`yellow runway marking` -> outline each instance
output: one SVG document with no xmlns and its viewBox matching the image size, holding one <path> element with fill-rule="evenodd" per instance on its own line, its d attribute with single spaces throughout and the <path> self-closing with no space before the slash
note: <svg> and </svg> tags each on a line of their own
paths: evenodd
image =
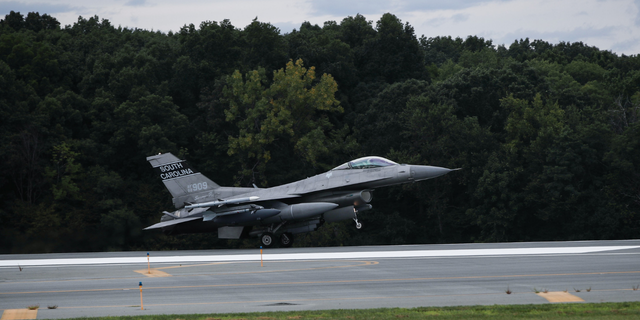
<svg viewBox="0 0 640 320">
<path fill-rule="evenodd" d="M 3 314 L 2 315 L 1 320 L 7 320 L 30 319 L 36 319 L 38 310 L 31 310 L 24 308 L 26 309 L 10 309 L 4 310 Z"/>
<path fill-rule="evenodd" d="M 142 274 L 148 277 L 171 277 L 172 275 L 165 272 L 161 271 L 157 269 L 151 268 L 152 269 L 148 269 L 134 270 L 134 272 Z M 151 273 L 148 272 L 150 271 Z"/>
<path fill-rule="evenodd" d="M 255 271 L 233 272 L 218 272 L 198 274 L 176 275 L 177 276 L 190 276 L 209 275 L 222 274 L 226 275 L 243 274 L 273 273 L 280 272 L 305 271 L 327 269 L 344 268 L 374 265 L 380 264 L 376 261 L 361 261 L 339 260 L 324 260 L 322 261 L 339 262 L 358 262 L 361 264 L 339 266 L 317 267 L 308 268 L 290 269 L 267 270 Z M 166 275 L 150 276 L 147 269 L 139 270 L 135 270 L 135 272 L 144 274 L 150 277 L 167 277 L 172 275 L 158 270 L 184 268 L 210 266 L 214 265 L 231 264 L 235 262 L 218 262 L 214 263 L 201 264 L 189 265 L 183 265 L 154 268 Z M 269 262 L 269 264 L 284 263 L 314 262 L 317 260 L 299 260 L 297 261 L 278 261 Z M 238 262 L 243 264 L 252 263 L 256 263 L 254 262 Z M 153 267 L 151 270 L 152 274 L 154 273 Z"/>
<path fill-rule="evenodd" d="M 558 291 L 560 292 L 552 292 L 542 293 L 544 292 L 537 293 L 537 295 L 544 298 L 550 302 L 552 303 L 571 302 L 583 302 L 585 301 L 581 298 L 566 292 Z"/>
</svg>

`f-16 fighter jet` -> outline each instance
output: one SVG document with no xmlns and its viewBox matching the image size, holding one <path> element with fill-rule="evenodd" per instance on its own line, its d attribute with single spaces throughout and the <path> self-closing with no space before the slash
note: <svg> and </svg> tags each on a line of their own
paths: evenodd
<svg viewBox="0 0 640 320">
<path fill-rule="evenodd" d="M 144 229 L 161 229 L 168 234 L 217 232 L 219 239 L 237 239 L 249 237 L 259 237 L 262 247 L 272 247 L 278 239 L 280 247 L 290 247 L 293 243 L 295 234 L 314 231 L 326 223 L 352 219 L 357 229 L 363 228 L 358 219 L 358 213 L 371 209 L 370 203 L 373 197 L 373 190 L 382 187 L 419 181 L 441 176 L 454 170 L 441 167 L 419 165 L 399 164 L 384 158 L 375 156 L 363 157 L 343 164 L 327 172 L 306 179 L 275 187 L 263 188 L 222 187 L 200 173 L 186 162 L 169 153 L 146 157 L 173 197 L 173 203 L 177 210 L 170 212 L 165 211 L 160 222 Z"/>
</svg>

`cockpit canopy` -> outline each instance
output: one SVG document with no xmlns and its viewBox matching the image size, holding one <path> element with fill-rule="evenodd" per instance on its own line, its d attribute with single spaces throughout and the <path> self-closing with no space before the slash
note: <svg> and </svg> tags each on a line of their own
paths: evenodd
<svg viewBox="0 0 640 320">
<path fill-rule="evenodd" d="M 381 157 L 373 156 L 368 156 L 370 157 L 365 157 L 354 160 L 343 164 L 331 170 L 334 170 L 361 169 L 383 167 L 396 165 L 397 163 L 387 159 Z"/>
</svg>

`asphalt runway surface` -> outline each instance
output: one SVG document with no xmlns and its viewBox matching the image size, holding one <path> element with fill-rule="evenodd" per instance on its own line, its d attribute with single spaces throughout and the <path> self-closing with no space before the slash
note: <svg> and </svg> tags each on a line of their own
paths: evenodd
<svg viewBox="0 0 640 320">
<path fill-rule="evenodd" d="M 5 319 L 35 317 L 39 319 L 105 316 L 211 313 L 400 307 L 512 304 L 530 304 L 640 301 L 640 240 L 608 241 L 552 242 L 310 248 L 264 249 L 262 267 L 259 250 L 223 250 L 150 252 L 150 274 L 148 269 L 146 252 L 10 255 L 0 255 L 0 311 Z M 39 305 L 38 311 L 24 315 L 27 306 Z M 139 282 L 143 284 L 143 310 L 141 310 Z"/>
</svg>

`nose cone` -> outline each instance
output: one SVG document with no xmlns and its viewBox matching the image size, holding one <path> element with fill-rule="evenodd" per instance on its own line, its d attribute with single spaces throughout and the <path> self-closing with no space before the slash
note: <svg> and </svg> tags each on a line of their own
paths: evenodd
<svg viewBox="0 0 640 320">
<path fill-rule="evenodd" d="M 446 174 L 454 170 L 450 169 L 441 167 L 432 166 L 428 166 L 412 165 L 410 171 L 411 169 L 411 179 L 415 181 L 419 181 L 438 177 Z"/>
</svg>

